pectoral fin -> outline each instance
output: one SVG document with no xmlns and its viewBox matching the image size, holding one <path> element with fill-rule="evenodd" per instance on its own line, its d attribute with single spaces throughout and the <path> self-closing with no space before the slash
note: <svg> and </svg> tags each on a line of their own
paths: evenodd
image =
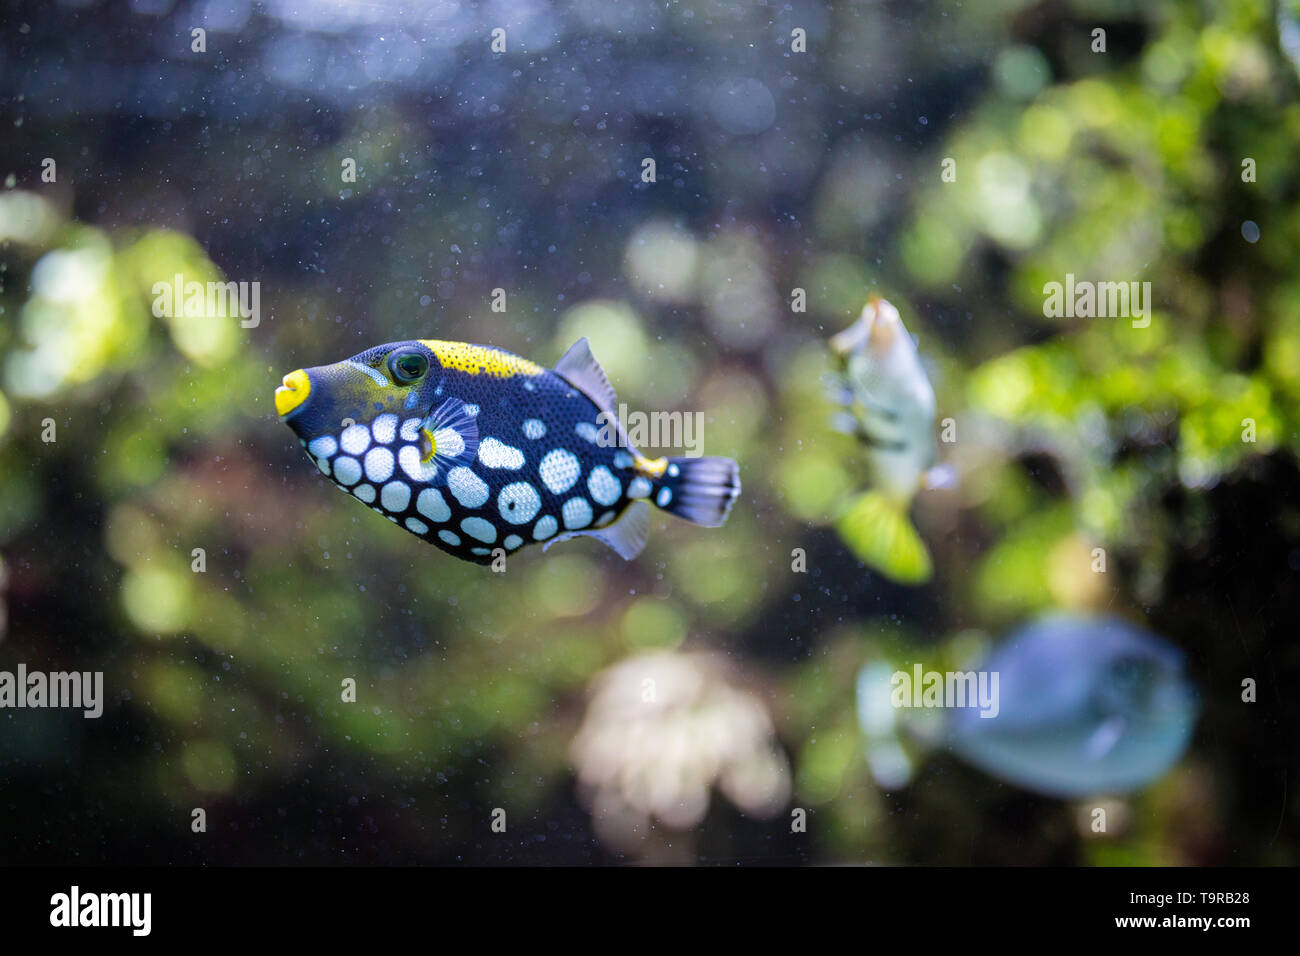
<svg viewBox="0 0 1300 956">
<path fill-rule="evenodd" d="M 895 581 L 905 584 L 921 584 L 928 580 L 933 572 L 928 550 L 908 517 L 905 505 L 895 502 L 877 491 L 868 491 L 854 498 L 837 521 L 835 526 L 843 539 L 862 561 Z"/>
</svg>

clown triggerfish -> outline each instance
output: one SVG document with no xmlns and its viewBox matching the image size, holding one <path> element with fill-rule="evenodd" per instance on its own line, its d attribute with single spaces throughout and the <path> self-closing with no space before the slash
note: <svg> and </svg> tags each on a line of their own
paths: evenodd
<svg viewBox="0 0 1300 956">
<path fill-rule="evenodd" d="M 722 526 L 740 490 L 737 462 L 717 457 L 645 459 L 631 446 L 615 415 L 616 395 L 583 338 L 550 370 L 498 348 L 439 340 L 416 340 L 380 345 L 339 363 L 291 371 L 275 394 L 276 409 L 322 472 L 344 490 L 414 534 L 459 558 L 481 564 L 491 563 L 498 548 L 509 554 L 533 542 L 553 542 L 579 535 L 594 536 L 628 560 L 640 553 L 648 539 L 650 503 L 703 527 Z"/>
</svg>

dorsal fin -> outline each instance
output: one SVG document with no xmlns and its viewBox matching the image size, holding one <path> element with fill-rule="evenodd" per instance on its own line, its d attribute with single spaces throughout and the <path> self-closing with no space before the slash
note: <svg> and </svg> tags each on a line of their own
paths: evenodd
<svg viewBox="0 0 1300 956">
<path fill-rule="evenodd" d="M 605 373 L 593 355 L 586 336 L 574 343 L 554 367 L 554 372 L 587 396 L 603 411 L 616 415 L 617 405 L 616 394 Z"/>
</svg>

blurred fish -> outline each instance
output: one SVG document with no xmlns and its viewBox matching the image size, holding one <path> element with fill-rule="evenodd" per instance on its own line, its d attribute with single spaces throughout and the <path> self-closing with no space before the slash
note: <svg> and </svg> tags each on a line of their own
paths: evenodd
<svg viewBox="0 0 1300 956">
<path fill-rule="evenodd" d="M 1000 778 L 1043 794 L 1070 797 L 1135 790 L 1164 773 L 1179 759 L 1189 744 L 1198 711 L 1195 692 L 1185 675 L 1183 653 L 1163 639 L 1116 618 L 1056 614 L 1027 625 L 996 649 L 979 669 L 1000 673 L 1001 712 L 987 720 L 971 709 L 955 710 L 949 727 L 949 744 L 962 758 Z"/>
<path fill-rule="evenodd" d="M 1189 743 L 1199 709 L 1196 693 L 1185 675 L 1183 653 L 1163 639 L 1116 618 L 1055 613 L 1023 627 L 994 650 L 976 670 L 998 675 L 999 704 L 995 717 L 982 717 L 976 707 L 947 708 L 939 739 L 957 755 L 997 778 L 1044 795 L 1068 798 L 1125 792 L 1141 788 L 1164 773 L 1183 755 Z M 871 678 L 881 667 L 872 663 L 859 679 L 858 714 L 876 714 L 873 723 L 861 722 L 869 753 L 889 753 L 887 730 L 879 714 L 889 683 Z M 895 756 L 889 763 L 890 780 L 877 778 L 884 786 L 898 786 L 911 775 Z"/>
<path fill-rule="evenodd" d="M 1277 0 L 1276 24 L 1280 48 L 1297 72 L 1300 73 L 1300 3 L 1295 0 Z"/>
<path fill-rule="evenodd" d="M 553 542 L 580 535 L 594 536 L 628 560 L 639 554 L 648 539 L 650 501 L 665 511 L 706 527 L 722 526 L 740 489 L 736 462 L 713 457 L 645 459 L 630 445 L 616 417 L 616 395 L 583 337 L 551 371 L 498 348 L 436 340 L 416 340 L 380 345 L 343 362 L 291 372 L 275 392 L 276 410 L 323 472 L 344 490 L 414 534 L 461 559 L 488 565 L 497 547 L 511 553 L 533 542 Z"/>
<path fill-rule="evenodd" d="M 929 579 L 932 569 L 929 553 L 907 515 L 912 499 L 921 488 L 947 483 L 947 469 L 933 469 L 937 450 L 934 436 L 935 396 L 912 339 L 895 308 L 885 300 L 873 296 L 854 325 L 832 337 L 829 344 L 839 363 L 835 397 L 849 409 L 837 417 L 836 426 L 856 436 L 866 446 L 872 489 L 855 497 L 840 515 L 836 529 L 862 560 L 899 583 L 917 584 Z"/>
</svg>

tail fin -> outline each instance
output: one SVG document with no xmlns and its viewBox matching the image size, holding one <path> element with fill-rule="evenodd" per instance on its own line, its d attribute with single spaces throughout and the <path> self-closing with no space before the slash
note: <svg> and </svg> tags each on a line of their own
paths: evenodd
<svg viewBox="0 0 1300 956">
<path fill-rule="evenodd" d="M 909 519 L 905 504 L 897 503 L 878 491 L 868 491 L 854 498 L 836 522 L 836 528 L 843 539 L 862 561 L 896 582 L 911 585 L 924 583 L 932 575 L 932 563 L 927 548 Z"/>
<path fill-rule="evenodd" d="M 663 510 L 696 524 L 707 527 L 718 527 L 723 525 L 741 489 L 738 465 L 733 459 L 718 457 L 674 457 L 668 459 L 662 472 L 654 481 L 650 500 Z"/>
</svg>

